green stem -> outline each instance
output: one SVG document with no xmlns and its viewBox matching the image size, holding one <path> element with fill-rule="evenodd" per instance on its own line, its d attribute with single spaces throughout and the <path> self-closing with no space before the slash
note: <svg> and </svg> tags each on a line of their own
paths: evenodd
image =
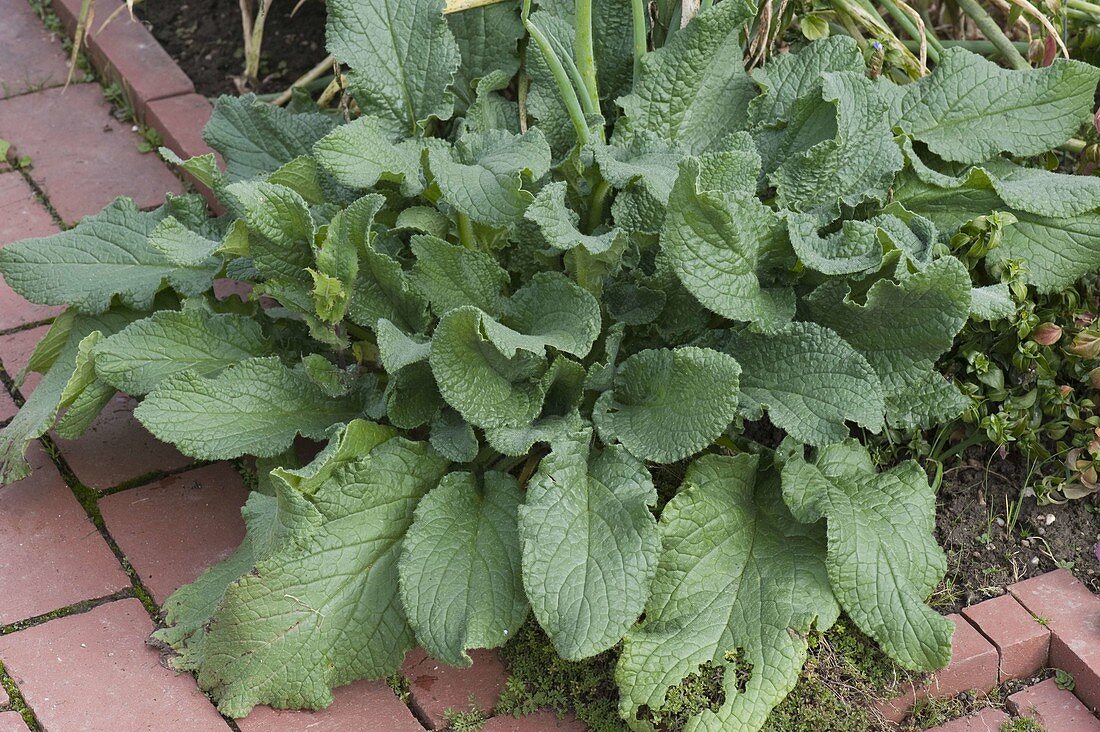
<svg viewBox="0 0 1100 732">
<path fill-rule="evenodd" d="M 479 247 L 473 227 L 473 225 L 469 217 L 465 213 L 457 212 L 457 222 L 459 237 L 460 241 L 465 248 L 475 250 L 479 249 Z"/>
<path fill-rule="evenodd" d="M 1100 16 L 1100 5 L 1095 4 L 1084 0 L 1068 0 L 1067 7 L 1085 12 L 1095 16 Z"/>
<path fill-rule="evenodd" d="M 594 51 L 594 45 L 592 27 L 592 0 L 576 0 L 575 7 L 575 50 L 576 64 L 586 91 L 590 107 L 599 110 L 599 98 Z"/>
<path fill-rule="evenodd" d="M 632 4 L 633 30 L 633 81 L 635 88 L 639 82 L 641 71 L 641 60 L 648 51 L 647 42 L 646 0 L 631 0 Z"/>
<path fill-rule="evenodd" d="M 1085 141 L 1075 138 L 1071 138 L 1059 146 L 1059 149 L 1075 154 L 1080 154 L 1087 148 L 1087 144 Z"/>
<path fill-rule="evenodd" d="M 995 47 L 1000 55 L 1009 65 L 1018 70 L 1024 70 L 1032 68 L 996 22 L 988 13 L 977 0 L 957 0 L 958 7 L 970 17 L 978 28 Z"/>
<path fill-rule="evenodd" d="M 709 9 L 713 5 L 713 0 L 701 0 L 700 8 L 699 12 L 702 13 Z"/>
<path fill-rule="evenodd" d="M 991 41 L 983 40 L 943 40 L 942 44 L 944 48 L 960 47 L 975 53 L 984 54 L 998 53 L 998 50 Z M 1026 52 L 1028 43 L 1020 41 L 1012 42 L 1020 52 Z M 910 50 L 914 50 L 918 48 L 918 43 L 914 41 L 903 41 L 904 45 Z"/>
<path fill-rule="evenodd" d="M 576 91 L 571 84 L 567 73 L 560 59 L 554 50 L 547 36 L 529 20 L 528 15 L 531 0 L 527 0 L 524 5 L 523 20 L 524 25 L 530 36 L 537 44 L 552 73 L 560 95 L 568 113 L 578 138 L 582 145 L 589 141 L 589 129 Z"/>
<path fill-rule="evenodd" d="M 590 234 L 604 221 L 604 209 L 607 196 L 611 188 L 607 180 L 601 180 L 593 189 L 586 224 L 586 233 Z"/>
<path fill-rule="evenodd" d="M 913 40 L 918 42 L 917 46 L 918 50 L 921 37 L 921 33 L 910 17 L 892 0 L 879 0 L 891 16 Z M 924 34 L 927 44 L 927 51 L 928 57 L 934 63 L 939 63 L 940 53 L 944 50 L 939 40 L 926 25 Z"/>
</svg>

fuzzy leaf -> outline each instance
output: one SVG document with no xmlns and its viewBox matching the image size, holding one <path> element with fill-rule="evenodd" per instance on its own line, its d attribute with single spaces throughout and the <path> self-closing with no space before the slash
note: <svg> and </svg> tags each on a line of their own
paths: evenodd
<svg viewBox="0 0 1100 732">
<path fill-rule="evenodd" d="M 410 242 L 416 261 L 409 278 L 412 284 L 430 303 L 437 316 L 442 316 L 452 309 L 472 305 L 490 314 L 499 314 L 502 307 L 502 291 L 509 282 L 508 273 L 488 254 L 464 248 L 427 235 L 415 235 Z"/>
<path fill-rule="evenodd" d="M 192 372 L 182 372 L 163 381 L 135 410 L 135 414 L 145 427 L 161 440 L 175 444 L 183 453 L 202 459 L 229 459 L 243 455 L 272 456 L 286 449 L 298 434 L 315 439 L 323 438 L 332 426 L 360 415 L 364 407 L 354 398 L 333 399 L 301 369 L 290 369 L 274 357 L 250 359 L 233 366 L 213 378 L 204 378 Z"/>
<path fill-rule="evenodd" d="M 882 385 L 874 370 L 863 356 L 835 333 L 813 323 L 790 323 L 776 334 L 763 335 L 746 331 L 731 334 L 723 349 L 738 360 L 742 368 L 740 382 L 742 411 L 752 415 L 766 408 L 772 422 L 799 441 L 819 445 L 842 441 L 850 434 L 845 421 L 857 423 L 876 433 L 882 428 L 885 405 Z"/>
<path fill-rule="evenodd" d="M 398 556 L 417 503 L 440 480 L 447 464 L 421 444 L 394 437 L 334 470 L 306 496 L 280 479 L 275 480 L 279 498 L 300 504 L 290 538 L 228 587 L 209 623 L 201 649 L 202 657 L 196 660 L 199 684 L 216 698 L 223 714 L 243 717 L 257 704 L 318 709 L 332 703 L 332 688 L 365 677 L 380 678 L 396 671 L 406 651 L 413 646 L 413 634 L 402 611 L 398 591 Z"/>
<path fill-rule="evenodd" d="M 384 122 L 372 116 L 362 116 L 347 124 L 339 126 L 315 144 L 313 151 L 322 167 L 340 183 L 352 188 L 368 189 L 373 187 L 381 180 L 400 183 L 406 195 L 415 195 L 423 189 L 420 179 L 420 145 L 412 140 L 398 140 Z"/>
<path fill-rule="evenodd" d="M 710 349 L 691 347 L 674 349 L 646 350 L 635 354 L 620 364 L 612 390 L 602 393 L 594 407 L 593 416 L 604 443 L 620 442 L 637 457 L 658 462 L 675 462 L 701 450 L 722 434 L 736 416 L 738 401 L 738 381 L 741 368 L 731 356 Z"/>
<path fill-rule="evenodd" d="M 165 207 L 149 213 L 139 211 L 131 200 L 118 198 L 98 214 L 86 217 L 74 228 L 49 237 L 25 240 L 5 246 L 0 252 L 0 271 L 11 288 L 31 302 L 50 305 L 71 305 L 82 312 L 90 314 L 104 313 L 110 306 L 112 298 L 117 295 L 124 306 L 139 310 L 149 309 L 157 292 L 167 283 L 183 295 L 197 295 L 210 287 L 216 267 L 205 261 L 196 266 L 177 266 L 166 255 L 149 244 L 149 236 L 167 213 Z"/>
<path fill-rule="evenodd" d="M 351 91 L 364 114 L 377 117 L 392 133 L 407 136 L 415 135 L 430 118 L 449 119 L 453 110 L 453 96 L 449 89 L 460 61 L 458 47 L 443 16 L 444 0 L 407 0 L 400 2 L 385 0 L 332 0 L 327 7 L 327 47 L 336 59 L 352 68 L 348 80 Z"/>
<path fill-rule="evenodd" d="M 468 667 L 472 662 L 465 649 L 498 647 L 514 636 L 528 614 L 528 603 L 523 591 L 520 567 L 520 539 L 516 513 L 523 496 L 517 481 L 510 475 L 489 471 L 481 479 L 468 472 L 449 473 L 419 504 L 403 545 L 399 566 L 403 606 L 419 642 L 432 657 L 456 667 Z"/>
<path fill-rule="evenodd" d="M 946 557 L 934 539 L 935 497 L 922 468 L 911 460 L 885 473 L 877 473 L 866 448 L 852 440 L 822 449 L 813 464 L 796 455 L 783 466 L 783 494 L 794 516 L 807 523 L 828 519 L 828 548 L 826 563 L 833 591 L 851 619 L 901 665 L 912 670 L 929 671 L 943 667 L 950 660 L 953 623 L 926 605 L 925 600 L 946 573 Z"/>
<path fill-rule="evenodd" d="M 96 347 L 95 370 L 99 376 L 117 389 L 133 395 L 143 395 L 153 390 L 162 380 L 189 369 L 200 376 L 208 376 L 246 359 L 267 354 L 272 346 L 263 334 L 257 321 L 235 314 L 213 314 L 197 308 L 180 311 L 163 310 L 131 324 Z"/>
<path fill-rule="evenodd" d="M 601 452 L 591 450 L 591 428 L 552 442 L 552 452 L 541 461 L 539 470 L 528 486 L 526 502 L 520 509 L 520 529 L 523 542 L 523 579 L 536 616 L 562 658 L 576 660 L 592 656 L 616 644 L 641 613 L 656 566 L 660 546 L 655 519 L 649 508 L 656 503 L 657 494 L 646 466 L 620 446 L 610 446 Z"/>
<path fill-rule="evenodd" d="M 978 55 L 959 48 L 951 48 L 944 53 L 932 74 L 907 87 L 902 106 L 901 127 L 946 160 L 978 164 L 1003 152 L 1019 156 L 1036 155 L 1062 144 L 1092 117 L 1094 93 L 1100 76 L 1100 69 L 1081 62 L 1058 59 L 1049 67 L 1012 72 Z"/>
<path fill-rule="evenodd" d="M 642 57 L 641 73 L 631 93 L 618 100 L 625 116 L 620 122 L 630 134 L 647 133 L 676 144 L 691 154 L 699 154 L 712 148 L 728 134 L 744 127 L 749 103 L 755 94 L 754 86 L 743 66 L 740 39 L 743 24 L 752 16 L 753 8 L 741 0 L 727 0 L 698 15 L 687 27 L 673 35 L 665 46 Z"/>
<path fill-rule="evenodd" d="M 758 456 L 743 454 L 733 457 L 706 455 L 691 464 L 681 489 L 662 511 L 660 526 L 662 551 L 644 621 L 627 635 L 615 674 L 621 690 L 620 714 L 632 720 L 643 705 L 658 710 L 665 708 L 668 691 L 707 662 L 725 668 L 722 683 L 724 702 L 716 709 L 706 709 L 689 719 L 685 731 L 760 730 L 770 712 L 796 684 L 805 661 L 809 629 L 826 630 L 840 614 L 824 567 L 825 543 L 821 524 L 804 525 L 795 520 L 783 503 L 774 473 L 758 473 Z"/>
</svg>

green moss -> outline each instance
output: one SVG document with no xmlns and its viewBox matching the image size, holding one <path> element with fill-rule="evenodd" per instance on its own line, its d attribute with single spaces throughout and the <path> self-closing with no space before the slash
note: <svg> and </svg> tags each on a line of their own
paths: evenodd
<svg viewBox="0 0 1100 732">
<path fill-rule="evenodd" d="M 409 680 L 399 672 L 387 677 L 386 682 L 394 693 L 402 702 L 407 704 L 410 697 L 410 691 Z"/>
<path fill-rule="evenodd" d="M 40 728 L 31 710 L 26 704 L 24 699 L 20 691 L 6 671 L 2 662 L 0 662 L 0 685 L 7 694 L 10 700 L 7 709 L 18 712 L 22 717 L 28 728 L 33 732 L 37 732 Z"/>
<path fill-rule="evenodd" d="M 676 686 L 669 689 L 666 693 L 664 702 L 659 710 L 641 709 L 639 716 L 650 721 L 655 728 L 663 730 L 681 730 L 691 717 L 705 710 L 717 711 L 725 700 L 723 682 L 727 667 L 708 662 L 701 665 L 697 672 L 688 675 Z M 730 660 L 736 664 L 736 658 Z"/>
<path fill-rule="evenodd" d="M 1041 724 L 1029 717 L 1019 717 L 1003 723 L 998 732 L 1047 732 Z"/>
<path fill-rule="evenodd" d="M 501 655 L 509 669 L 510 675 L 497 706 L 496 713 L 521 716 L 533 713 L 541 708 L 548 708 L 560 714 L 572 712 L 594 732 L 624 732 L 627 728 L 617 714 L 618 693 L 612 677 L 617 654 L 608 652 L 580 662 L 565 661 L 556 654 L 549 640 L 532 619 L 522 627 L 511 641 L 501 649 Z"/>
<path fill-rule="evenodd" d="M 881 728 L 864 706 L 850 706 L 848 701 L 817 676 L 809 676 L 801 679 L 789 696 L 774 710 L 763 728 L 763 732 L 823 732 L 827 730 L 844 730 L 848 732 L 872 732 Z"/>
</svg>

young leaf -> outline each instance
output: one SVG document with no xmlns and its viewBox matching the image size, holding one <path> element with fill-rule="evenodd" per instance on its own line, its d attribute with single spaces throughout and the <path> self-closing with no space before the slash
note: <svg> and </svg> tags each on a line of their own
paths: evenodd
<svg viewBox="0 0 1100 732">
<path fill-rule="evenodd" d="M 738 0 L 727 0 L 701 13 L 685 28 L 673 35 L 667 45 L 645 55 L 642 60 L 641 73 L 631 93 L 618 100 L 624 112 L 615 135 L 647 133 L 676 144 L 691 154 L 698 154 L 711 149 L 728 134 L 745 127 L 748 104 L 755 95 L 755 88 L 743 66 L 740 39 L 743 24 L 752 17 L 753 10 L 749 3 Z"/>
<path fill-rule="evenodd" d="M 705 709 L 689 721 L 686 730 L 760 730 L 770 712 L 796 684 L 805 660 L 809 629 L 826 630 L 840 614 L 824 567 L 825 543 L 821 524 L 801 525 L 784 506 L 774 473 L 758 473 L 758 456 L 743 454 L 733 457 L 707 455 L 693 462 L 677 495 L 665 506 L 660 523 L 662 551 L 644 621 L 627 634 L 615 675 L 621 690 L 620 714 L 632 720 L 643 705 L 658 711 L 666 706 L 667 692 L 707 662 L 724 668 L 723 681 L 724 701 L 716 710 Z"/>
<path fill-rule="evenodd" d="M 420 502 L 403 544 L 399 567 L 403 607 L 418 640 L 432 657 L 454 666 L 468 667 L 472 662 L 465 649 L 498 647 L 511 639 L 528 614 L 528 603 L 523 591 L 520 569 L 520 540 L 516 514 L 523 496 L 515 477 L 489 470 L 481 480 L 467 472 L 450 473 Z"/>
<path fill-rule="evenodd" d="M 221 712 L 241 718 L 256 704 L 317 709 L 332 703 L 331 688 L 365 677 L 379 678 L 394 672 L 414 640 L 398 597 L 398 556 L 417 503 L 441 478 L 447 463 L 430 452 L 425 444 L 394 437 L 332 472 L 309 496 L 301 496 L 283 480 L 275 480 L 280 499 L 301 504 L 289 539 L 228 587 L 210 621 L 201 648 L 198 682 L 217 699 Z"/>
<path fill-rule="evenodd" d="M 901 665 L 912 670 L 929 671 L 946 666 L 951 653 L 952 622 L 924 604 L 946 571 L 946 558 L 933 537 L 935 497 L 922 468 L 913 460 L 886 472 L 877 474 L 866 448 L 851 440 L 822 449 L 812 464 L 796 454 L 783 467 L 783 495 L 796 518 L 809 524 L 825 517 L 828 521 L 828 548 L 826 563 L 832 588 L 850 618 Z"/>
<path fill-rule="evenodd" d="M 467 107 L 473 103 L 475 82 L 495 73 L 499 73 L 506 83 L 513 77 L 519 69 L 518 43 L 525 33 L 520 19 L 518 4 L 501 2 L 478 8 L 473 8 L 447 14 L 446 19 L 460 50 L 461 64 L 457 70 L 452 88 L 457 98 Z"/>
<path fill-rule="evenodd" d="M 199 376 L 209 376 L 246 359 L 267 354 L 272 346 L 255 320 L 234 314 L 212 314 L 199 307 L 180 311 L 160 311 L 129 325 L 120 332 L 107 338 L 95 348 L 95 370 L 99 377 L 119 390 L 138 396 L 147 394 L 166 378 L 183 371 L 191 370 Z"/>
<path fill-rule="evenodd" d="M 348 78 L 351 91 L 364 114 L 376 116 L 392 133 L 407 136 L 416 135 L 431 118 L 447 120 L 453 112 L 453 96 L 449 89 L 460 61 L 459 50 L 443 16 L 443 0 L 406 0 L 397 4 L 386 0 L 332 0 L 327 7 L 327 48 L 338 60 L 351 68 Z"/>
<path fill-rule="evenodd" d="M 675 349 L 660 349 L 642 351 L 625 360 L 619 367 L 612 390 L 604 392 L 597 401 L 592 415 L 602 439 L 608 443 L 618 441 L 637 457 L 658 462 L 675 462 L 701 450 L 722 434 L 736 416 L 739 395 L 738 384 L 741 368 L 733 358 L 723 353 L 706 348 L 683 347 Z"/>
<path fill-rule="evenodd" d="M 508 274 L 489 254 L 454 245 L 429 235 L 415 235 L 410 242 L 416 261 L 409 277 L 413 285 L 430 303 L 435 314 L 441 317 L 452 309 L 467 306 L 476 307 L 492 315 L 499 314 L 503 305 L 502 292 L 510 280 Z"/>
<path fill-rule="evenodd" d="M 794 107 L 799 100 L 818 93 L 822 75 L 829 72 L 841 72 L 864 73 L 865 61 L 855 41 L 847 35 L 829 37 L 808 45 L 799 51 L 774 55 L 763 67 L 752 71 L 752 78 L 759 85 L 761 93 L 749 104 L 749 115 L 754 125 L 775 126 L 777 122 L 790 120 Z"/>
<path fill-rule="evenodd" d="M 302 370 L 288 368 L 275 357 L 249 359 L 233 366 L 213 378 L 204 378 L 192 372 L 182 372 L 163 381 L 136 409 L 135 415 L 149 431 L 162 440 L 173 443 L 184 453 L 203 459 L 229 459 L 246 454 L 270 456 L 285 450 L 298 434 L 316 439 L 323 437 L 333 425 L 349 420 L 362 414 L 363 406 L 356 398 L 333 399 Z"/>
<path fill-rule="evenodd" d="M 1003 152 L 1018 156 L 1035 155 L 1062 144 L 1092 117 L 1094 92 L 1100 76 L 1100 69 L 1081 62 L 1058 59 L 1049 67 L 1024 71 L 1009 71 L 982 57 L 959 48 L 945 50 L 932 74 L 907 87 L 899 125 L 946 160 L 968 163 L 980 163 Z"/>
<path fill-rule="evenodd" d="M 131 200 L 118 198 L 100 213 L 86 217 L 74 228 L 46 238 L 24 240 L 4 247 L 0 252 L 0 271 L 11 288 L 32 302 L 51 305 L 70 305 L 84 313 L 93 314 L 103 313 L 110 307 L 112 298 L 117 295 L 124 306 L 138 310 L 149 309 L 157 292 L 167 283 L 183 295 L 197 295 L 210 287 L 216 267 L 206 262 L 193 266 L 177 266 L 165 254 L 148 245 L 149 236 L 166 214 L 164 207 L 153 212 L 140 212 Z"/>
<path fill-rule="evenodd" d="M 526 502 L 520 509 L 520 528 L 523 544 L 523 581 L 536 616 L 562 657 L 573 661 L 600 653 L 618 642 L 642 612 L 657 563 L 660 546 L 655 519 L 649 508 L 656 503 L 657 494 L 646 466 L 620 446 L 610 446 L 601 452 L 591 450 L 591 428 L 553 442 L 551 453 L 542 459 L 539 470 L 528 486 Z"/>
</svg>

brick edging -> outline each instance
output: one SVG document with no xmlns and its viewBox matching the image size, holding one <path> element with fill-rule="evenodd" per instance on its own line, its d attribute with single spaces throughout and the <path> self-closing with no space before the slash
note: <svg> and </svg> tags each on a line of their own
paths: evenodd
<svg viewBox="0 0 1100 732">
<path fill-rule="evenodd" d="M 158 132 L 164 145 L 184 159 L 213 152 L 202 139 L 202 130 L 212 113 L 212 104 L 196 91 L 193 82 L 142 23 L 129 20 L 124 0 L 96 0 L 96 19 L 84 45 L 86 54 L 101 77 L 119 84 L 139 121 Z M 67 33 L 72 36 L 75 32 L 83 0 L 52 0 L 52 6 Z M 185 175 L 192 184 L 211 199 L 210 194 L 196 181 Z M 117 16 L 101 30 L 102 20 L 117 12 Z"/>
<path fill-rule="evenodd" d="M 1100 598 L 1094 595 L 1068 571 L 1060 569 L 1008 586 L 1006 594 L 963 609 L 961 613 L 947 616 L 956 624 L 951 663 L 922 684 L 906 684 L 896 698 L 876 703 L 876 711 L 888 720 L 896 723 L 907 717 L 918 700 L 951 698 L 968 691 L 987 692 L 1006 681 L 1028 677 L 1048 667 L 1066 670 L 1075 680 L 1074 694 L 1094 713 L 1100 711 Z"/>
</svg>

